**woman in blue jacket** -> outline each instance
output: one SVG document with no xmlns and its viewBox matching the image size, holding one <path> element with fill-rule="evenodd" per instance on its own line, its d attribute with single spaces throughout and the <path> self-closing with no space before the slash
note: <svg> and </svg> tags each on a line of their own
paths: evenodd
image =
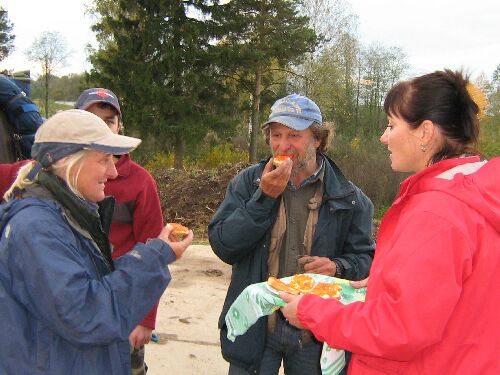
<svg viewBox="0 0 500 375">
<path fill-rule="evenodd" d="M 131 331 L 158 300 L 170 281 L 170 275 L 167 265 L 181 256 L 193 239 L 192 231 L 183 241 L 177 242 L 170 235 L 171 227 L 164 228 L 157 238 L 136 246 L 132 251 L 113 262 L 107 235 L 107 213 L 112 207 L 104 198 L 104 183 L 117 175 L 112 156 L 131 152 L 140 143 L 139 139 L 114 134 L 100 118 L 86 111 L 71 110 L 58 113 L 46 121 L 37 132 L 32 152 L 35 162 L 24 165 L 10 190 L 5 195 L 7 202 L 0 207 L 0 330 L 4 339 L 0 341 L 0 374 L 49 374 L 53 375 L 82 374 L 130 374 L 130 355 L 128 337 Z"/>
</svg>

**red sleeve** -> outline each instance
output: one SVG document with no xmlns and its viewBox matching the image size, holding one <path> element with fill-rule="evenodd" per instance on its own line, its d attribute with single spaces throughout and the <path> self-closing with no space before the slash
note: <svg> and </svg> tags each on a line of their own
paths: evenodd
<svg viewBox="0 0 500 375">
<path fill-rule="evenodd" d="M 146 173 L 146 180 L 142 191 L 139 195 L 137 199 L 134 211 L 133 224 L 133 231 L 136 242 L 146 242 L 148 238 L 154 238 L 158 236 L 163 227 L 163 217 L 156 184 L 152 176 L 148 173 Z M 156 304 L 139 325 L 154 329 L 155 327 L 158 304 Z"/>
<path fill-rule="evenodd" d="M 392 247 L 378 250 L 382 259 L 375 263 L 369 279 L 367 301 L 343 305 L 335 300 L 327 300 L 313 296 L 304 296 L 299 304 L 297 312 L 298 318 L 305 327 L 311 330 L 318 340 L 325 341 L 333 348 L 343 349 L 362 355 L 379 356 L 388 359 L 403 361 L 412 359 L 418 352 L 431 345 L 440 341 L 448 320 L 454 309 L 461 294 L 463 281 L 471 271 L 471 250 L 461 232 L 443 219 L 430 214 L 424 216 L 421 214 L 419 218 L 414 215 L 403 223 L 404 230 L 394 235 Z M 377 267 L 383 262 L 382 273 Z"/>
<path fill-rule="evenodd" d="M 158 305 L 157 303 L 149 312 L 146 316 L 139 324 L 145 327 L 149 328 L 153 330 L 155 329 L 156 320 Z"/>
<path fill-rule="evenodd" d="M 10 164 L 0 164 L 0 201 L 3 200 L 3 196 L 8 189 L 9 189 L 16 178 L 18 170 L 24 165 L 31 160 L 23 160 L 18 162 Z"/>
</svg>

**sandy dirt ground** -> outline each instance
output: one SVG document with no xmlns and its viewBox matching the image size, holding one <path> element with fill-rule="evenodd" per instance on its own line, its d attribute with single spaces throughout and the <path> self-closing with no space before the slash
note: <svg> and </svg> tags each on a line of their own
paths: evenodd
<svg viewBox="0 0 500 375">
<path fill-rule="evenodd" d="M 192 245 L 181 259 L 170 266 L 173 279 L 161 299 L 158 310 L 157 323 L 155 332 L 159 338 L 159 343 L 151 343 L 146 346 L 146 362 L 149 367 L 148 375 L 222 375 L 227 374 L 229 364 L 221 357 L 220 348 L 219 333 L 217 323 L 231 275 L 231 267 L 218 259 L 213 253 L 209 246 L 197 245 Z"/>
</svg>

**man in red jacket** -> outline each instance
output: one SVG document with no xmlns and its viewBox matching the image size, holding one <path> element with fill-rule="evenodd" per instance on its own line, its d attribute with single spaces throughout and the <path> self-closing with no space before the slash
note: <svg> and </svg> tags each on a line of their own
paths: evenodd
<svg viewBox="0 0 500 375">
<path fill-rule="evenodd" d="M 113 248 L 112 258 L 115 259 L 131 250 L 137 242 L 146 242 L 148 238 L 156 238 L 163 226 L 162 211 L 155 181 L 148 171 L 131 160 L 130 155 L 115 156 L 115 165 L 118 172 L 118 177 L 112 180 L 108 180 L 105 186 L 105 195 L 114 197 L 116 201 L 109 237 Z M 77 100 L 75 108 L 85 110 L 95 114 L 105 121 L 114 133 L 122 132 L 121 109 L 116 96 L 112 91 L 101 88 L 91 88 L 83 91 Z M 152 331 L 155 327 L 157 304 L 131 333 L 129 339 L 132 350 L 132 375 L 142 375 L 146 373 L 147 367 L 144 362 L 144 345 L 150 342 Z"/>
</svg>

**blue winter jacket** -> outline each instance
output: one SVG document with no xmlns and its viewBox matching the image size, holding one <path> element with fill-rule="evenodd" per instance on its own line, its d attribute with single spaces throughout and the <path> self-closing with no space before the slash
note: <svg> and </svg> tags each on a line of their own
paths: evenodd
<svg viewBox="0 0 500 375">
<path fill-rule="evenodd" d="M 274 199 L 263 194 L 259 186 L 260 180 L 266 161 L 263 161 L 239 172 L 229 183 L 224 200 L 217 211 L 208 227 L 209 240 L 215 254 L 223 261 L 232 265 L 232 277 L 219 321 L 222 355 L 228 361 L 246 369 L 251 373 L 258 373 L 265 344 L 267 322 L 265 318 L 259 319 L 243 336 L 238 336 L 234 342 L 227 340 L 227 329 L 224 318 L 230 306 L 247 285 L 268 280 L 268 253 L 271 242 L 271 231 L 277 215 L 280 199 Z M 324 155 L 325 165 L 323 198 L 312 244 L 311 254 L 341 261 L 344 269 L 342 277 L 353 280 L 359 280 L 368 276 L 374 253 L 375 244 L 372 237 L 372 227 L 373 205 L 363 192 L 351 182 L 346 179 L 332 160 Z"/>
<path fill-rule="evenodd" d="M 24 92 L 14 80 L 0 73 L 0 108 L 4 113 L 9 123 L 12 127 L 12 131 L 18 136 L 21 155 L 16 155 L 23 159 L 31 158 L 31 150 L 34 140 L 34 136 L 37 130 L 44 121 L 40 113 L 37 105 L 30 99 L 28 94 Z"/>
<path fill-rule="evenodd" d="M 166 243 L 158 239 L 152 240 L 145 244 L 138 244 L 131 252 L 115 261 L 115 271 L 109 272 L 102 256 L 93 243 L 77 225 L 72 223 L 59 204 L 50 199 L 30 197 L 16 200 L 0 206 L 0 328 L 3 338 L 0 342 L 0 374 L 19 375 L 80 375 L 123 375 L 131 373 L 128 335 L 159 299 L 171 279 L 167 264 L 175 260 L 175 255 Z"/>
</svg>

